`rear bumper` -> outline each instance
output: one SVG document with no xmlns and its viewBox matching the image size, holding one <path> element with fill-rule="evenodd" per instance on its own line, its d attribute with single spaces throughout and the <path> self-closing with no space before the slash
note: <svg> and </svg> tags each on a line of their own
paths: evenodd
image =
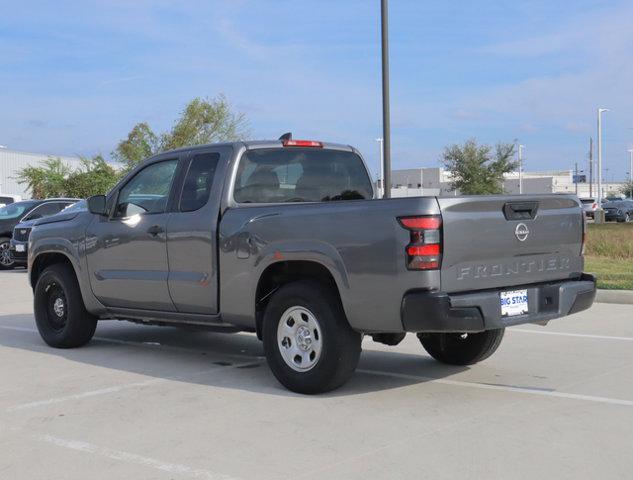
<svg viewBox="0 0 633 480">
<path fill-rule="evenodd" d="M 528 314 L 502 318 L 499 293 L 502 289 L 487 290 L 455 294 L 424 291 L 412 291 L 404 295 L 401 307 L 401 317 L 404 329 L 408 332 L 477 332 L 527 323 L 540 323 L 582 311 L 590 307 L 594 301 L 596 293 L 596 281 L 593 275 L 583 274 L 580 279 L 512 287 L 504 290 L 528 289 Z"/>
</svg>

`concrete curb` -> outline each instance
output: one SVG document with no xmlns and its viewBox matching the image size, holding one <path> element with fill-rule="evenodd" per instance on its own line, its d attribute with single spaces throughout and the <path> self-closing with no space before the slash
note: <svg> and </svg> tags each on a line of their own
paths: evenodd
<svg viewBox="0 0 633 480">
<path fill-rule="evenodd" d="M 595 301 L 599 303 L 622 304 L 633 304 L 633 291 L 627 290 L 610 290 L 598 289 Z"/>
</svg>

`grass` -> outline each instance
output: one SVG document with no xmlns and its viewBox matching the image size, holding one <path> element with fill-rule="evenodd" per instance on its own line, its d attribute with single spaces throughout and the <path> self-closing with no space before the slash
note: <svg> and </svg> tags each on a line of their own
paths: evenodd
<svg viewBox="0 0 633 480">
<path fill-rule="evenodd" d="M 610 223 L 608 224 L 590 224 L 587 237 L 586 260 L 585 270 L 597 274 L 598 278 L 598 288 L 609 289 L 622 289 L 633 290 L 633 224 L 624 224 Z"/>
</svg>

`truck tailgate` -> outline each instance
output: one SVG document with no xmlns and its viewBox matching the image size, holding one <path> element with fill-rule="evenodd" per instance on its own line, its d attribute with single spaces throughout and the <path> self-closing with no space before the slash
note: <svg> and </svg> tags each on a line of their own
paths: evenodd
<svg viewBox="0 0 633 480">
<path fill-rule="evenodd" d="M 441 197 L 437 199 L 441 210 L 443 222 L 443 254 L 441 272 L 441 289 L 445 292 L 459 292 L 521 285 L 577 277 L 583 272 L 583 260 L 581 253 L 584 217 L 579 201 L 573 195 L 521 195 L 523 196 Z"/>
</svg>

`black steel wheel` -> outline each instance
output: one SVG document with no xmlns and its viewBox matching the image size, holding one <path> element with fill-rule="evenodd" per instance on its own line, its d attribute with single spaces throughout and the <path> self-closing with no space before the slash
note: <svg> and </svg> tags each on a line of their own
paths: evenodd
<svg viewBox="0 0 633 480">
<path fill-rule="evenodd" d="M 492 355 L 498 348 L 504 335 L 504 328 L 475 333 L 436 333 L 418 334 L 418 337 L 425 350 L 434 358 L 443 363 L 454 365 L 470 365 L 484 360 Z"/>
<path fill-rule="evenodd" d="M 47 267 L 40 276 L 34 289 L 34 309 L 36 324 L 41 337 L 48 345 L 59 348 L 72 348 L 81 346 L 87 343 L 93 337 L 98 319 L 86 310 L 74 270 L 70 265 L 58 263 Z"/>
</svg>

